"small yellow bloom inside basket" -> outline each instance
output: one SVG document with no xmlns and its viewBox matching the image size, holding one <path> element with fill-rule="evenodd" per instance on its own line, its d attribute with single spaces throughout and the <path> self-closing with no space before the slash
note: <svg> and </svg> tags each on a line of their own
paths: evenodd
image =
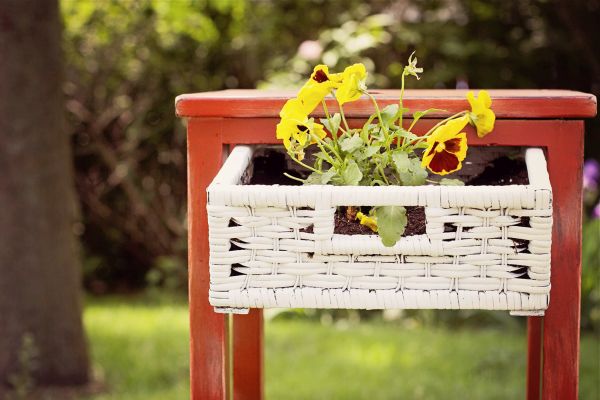
<svg viewBox="0 0 600 400">
<path fill-rule="evenodd" d="M 361 225 L 364 225 L 371 229 L 373 232 L 377 232 L 378 230 L 377 222 L 376 218 L 366 215 L 361 212 L 356 213 L 356 217 L 359 221 Z"/>
</svg>

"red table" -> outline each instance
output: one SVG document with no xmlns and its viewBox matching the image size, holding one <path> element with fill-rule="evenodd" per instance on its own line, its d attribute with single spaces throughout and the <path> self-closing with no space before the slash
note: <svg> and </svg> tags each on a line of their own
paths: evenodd
<svg viewBox="0 0 600 400">
<path fill-rule="evenodd" d="M 230 325 L 226 315 L 215 313 L 208 303 L 209 279 L 206 204 L 206 188 L 217 172 L 231 147 L 237 144 L 257 144 L 276 143 L 275 132 L 279 111 L 286 100 L 296 94 L 291 92 L 270 92 L 250 90 L 224 91 L 181 95 L 176 100 L 177 115 L 188 119 L 188 207 L 189 229 L 189 287 L 191 342 L 191 396 L 193 400 L 227 398 L 232 390 L 235 399 L 259 399 L 263 397 L 263 327 L 262 310 L 252 310 L 249 315 L 234 315 Z M 551 301 L 545 316 L 528 318 L 527 399 L 576 399 L 578 394 L 581 252 L 582 174 L 584 119 L 596 115 L 596 98 L 590 94 L 558 90 L 490 90 L 497 119 L 494 132 L 482 139 L 469 132 L 469 145 L 539 146 L 546 149 L 549 172 L 554 194 L 554 220 L 552 254 Z M 443 117 L 468 108 L 464 90 L 408 90 L 405 96 L 404 106 L 412 110 L 421 110 L 433 107 L 449 111 L 426 121 L 432 126 Z M 367 99 L 361 99 L 343 108 L 351 124 L 357 125 L 372 113 L 372 103 Z M 381 90 L 374 94 L 381 106 L 397 102 L 398 91 Z M 334 112 L 336 105 L 332 100 L 327 107 Z M 232 368 L 233 383 L 228 377 Z"/>
</svg>

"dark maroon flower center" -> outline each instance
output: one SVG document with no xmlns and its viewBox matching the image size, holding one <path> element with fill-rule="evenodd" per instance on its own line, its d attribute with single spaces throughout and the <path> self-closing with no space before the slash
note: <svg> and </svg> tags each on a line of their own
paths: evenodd
<svg viewBox="0 0 600 400">
<path fill-rule="evenodd" d="M 429 156 L 434 153 L 439 144 L 439 142 L 434 142 L 434 144 L 426 155 L 427 156 Z"/>
<path fill-rule="evenodd" d="M 308 129 L 309 128 L 303 125 L 297 125 L 297 128 L 302 132 L 306 132 Z"/>
<path fill-rule="evenodd" d="M 455 153 L 459 152 L 460 151 L 460 147 L 461 139 L 459 138 L 455 138 L 453 139 L 447 140 L 445 143 L 445 149 L 450 152 Z"/>
<path fill-rule="evenodd" d="M 456 155 L 446 151 L 442 151 L 434 155 L 428 167 L 433 171 L 437 173 L 454 171 L 458 168 L 459 162 L 458 158 Z"/>
<path fill-rule="evenodd" d="M 329 79 L 326 73 L 322 70 L 317 70 L 314 75 L 313 78 L 316 82 L 321 83 L 329 80 Z"/>
</svg>

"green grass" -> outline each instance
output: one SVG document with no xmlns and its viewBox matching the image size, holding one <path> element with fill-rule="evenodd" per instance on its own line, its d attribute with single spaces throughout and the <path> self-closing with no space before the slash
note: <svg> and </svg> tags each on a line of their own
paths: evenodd
<svg viewBox="0 0 600 400">
<path fill-rule="evenodd" d="M 94 400 L 164 400 L 189 398 L 189 390 L 188 321 L 187 306 L 184 299 L 173 300 L 137 298 L 132 300 L 124 297 L 89 301 L 85 310 L 84 319 L 91 348 L 95 374 L 106 383 L 108 392 L 102 395 L 89 397 Z"/>
<path fill-rule="evenodd" d="M 390 324 L 376 323 L 358 325 L 349 329 L 323 326 L 303 321 L 284 321 L 269 323 L 266 328 L 266 386 L 267 398 L 276 399 L 420 399 L 511 399 L 524 398 L 526 350 L 525 333 L 514 329 L 508 331 L 463 329 L 459 330 L 420 328 L 406 330 Z M 598 399 L 599 350 L 597 338 L 586 336 L 582 342 L 581 399 Z"/>
<path fill-rule="evenodd" d="M 267 399 L 394 399 L 399 398 L 422 399 L 502 399 L 523 398 L 525 379 L 525 336 L 521 329 L 485 330 L 434 328 L 402 328 L 390 323 L 368 323 L 349 327 L 345 325 L 324 326 L 313 321 L 276 319 L 267 323 L 265 330 L 266 372 L 265 370 Z M 85 322 L 91 346 L 95 372 L 107 385 L 108 393 L 85 398 L 91 400 L 156 400 L 185 399 L 189 397 L 187 308 L 184 299 L 160 298 L 119 298 L 91 299 L 86 307 Z M 588 335 L 582 338 L 581 400 L 599 398 L 599 339 Z"/>
</svg>

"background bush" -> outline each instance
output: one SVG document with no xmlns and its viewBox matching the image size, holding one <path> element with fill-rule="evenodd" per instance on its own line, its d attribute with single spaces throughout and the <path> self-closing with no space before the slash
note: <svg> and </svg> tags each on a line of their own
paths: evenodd
<svg viewBox="0 0 600 400">
<path fill-rule="evenodd" d="M 65 54 L 68 67 L 65 88 L 77 173 L 76 181 L 83 217 L 79 227 L 85 255 L 85 286 L 92 292 L 130 290 L 150 285 L 186 290 L 186 170 L 184 125 L 174 117 L 174 97 L 180 93 L 233 88 L 272 87 L 296 87 L 319 61 L 339 70 L 351 62 L 364 62 L 370 71 L 371 88 L 398 87 L 403 63 L 414 48 L 426 72 L 421 81 L 411 83 L 411 87 L 450 88 L 461 86 L 496 88 L 566 88 L 600 94 L 600 42 L 597 22 L 600 15 L 600 0 L 572 1 L 523 0 L 519 2 L 471 0 L 294 1 L 290 0 L 183 0 L 172 2 L 158 0 L 128 1 L 65 0 L 61 2 L 65 28 Z M 590 328 L 598 318 L 598 248 L 600 244 L 598 222 L 587 217 L 584 232 L 583 323 Z M 598 134 L 600 129 L 597 119 L 587 122 L 587 156 L 599 158 Z M 598 200 L 596 193 L 587 210 L 587 214 Z"/>
</svg>

